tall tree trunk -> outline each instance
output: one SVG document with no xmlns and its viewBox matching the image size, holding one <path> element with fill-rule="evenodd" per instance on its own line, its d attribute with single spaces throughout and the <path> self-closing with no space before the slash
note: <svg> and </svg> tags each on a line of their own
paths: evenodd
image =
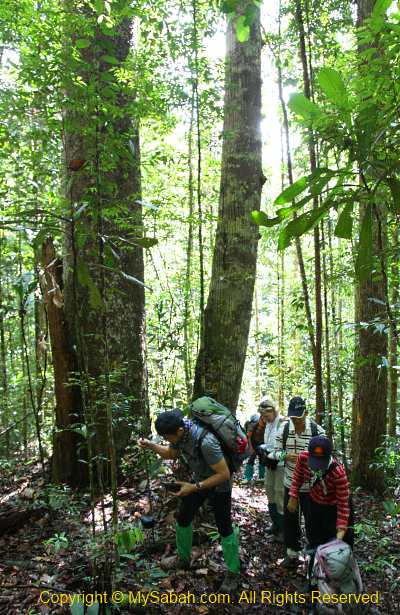
<svg viewBox="0 0 400 615">
<path fill-rule="evenodd" d="M 134 424 L 143 419 L 142 429 L 148 422 L 146 395 L 145 338 L 143 232 L 141 201 L 140 155 L 138 125 L 132 122 L 132 91 L 120 84 L 115 75 L 115 67 L 123 64 L 129 52 L 131 40 L 131 21 L 114 13 L 117 23 L 112 36 L 106 35 L 97 23 L 97 15 L 86 10 L 68 24 L 68 35 L 74 42 L 77 25 L 88 21 L 95 31 L 90 46 L 80 50 L 82 62 L 69 61 L 75 68 L 67 87 L 70 103 L 65 112 L 65 158 L 68 171 L 66 196 L 70 204 L 71 222 L 66 231 L 67 255 L 64 269 L 65 287 L 65 314 L 73 344 L 77 350 L 77 366 L 85 382 L 83 401 L 93 438 L 94 450 L 106 483 L 110 481 L 110 460 L 114 450 L 110 441 L 108 409 L 111 395 L 114 412 L 113 431 L 118 453 L 122 454 L 128 441 Z M 73 80 L 78 77 L 87 83 L 88 98 L 82 102 L 82 88 L 77 88 Z"/>
<path fill-rule="evenodd" d="M 314 362 L 316 389 L 316 418 L 317 422 L 322 423 L 325 411 L 325 404 L 323 388 L 322 355 L 323 327 L 322 292 L 321 269 L 320 235 L 318 225 L 314 230 L 314 262 L 315 284 L 315 353 Z M 295 14 L 299 35 L 300 57 L 303 70 L 304 94 L 307 98 L 312 99 L 310 72 L 307 60 L 306 41 L 302 5 L 301 0 L 296 0 L 295 9 Z M 309 151 L 310 167 L 311 173 L 315 171 L 317 167 L 316 145 L 313 132 L 310 128 L 308 141 Z M 314 209 L 318 207 L 318 197 L 314 197 L 313 202 Z"/>
<path fill-rule="evenodd" d="M 330 341 L 330 326 L 328 300 L 328 278 L 326 252 L 325 229 L 324 222 L 322 222 L 321 229 L 323 252 L 323 286 L 324 308 L 325 328 L 324 326 L 325 338 L 325 371 L 326 391 L 327 429 L 329 437 L 332 438 L 334 433 L 333 422 L 333 418 L 331 376 L 331 364 Z"/>
<path fill-rule="evenodd" d="M 397 414 L 398 380 L 398 371 L 396 368 L 398 364 L 398 346 L 397 333 L 394 322 L 391 319 L 389 331 L 389 362 L 390 366 L 389 379 L 389 411 L 388 434 L 394 438 L 396 435 Z M 399 230 L 396 222 L 392 232 L 392 241 L 391 252 L 392 256 L 391 271 L 391 300 L 392 310 L 399 302 Z"/>
<path fill-rule="evenodd" d="M 8 426 L 9 420 L 8 381 L 7 358 L 7 353 L 5 337 L 5 321 L 4 316 L 5 306 L 3 302 L 3 284 L 2 275 L 4 270 L 3 267 L 3 232 L 1 232 L 0 239 L 0 363 L 1 375 L 0 379 L 1 385 L 1 400 L 0 404 L 1 416 L 1 422 L 5 430 Z M 10 438 L 9 431 L 5 432 L 6 454 L 8 458 L 10 451 Z"/>
<path fill-rule="evenodd" d="M 235 411 L 238 401 L 247 347 L 256 270 L 257 248 L 259 233 L 258 228 L 251 221 L 251 210 L 259 210 L 262 186 L 265 180 L 262 172 L 260 123 L 261 117 L 261 52 L 260 17 L 257 11 L 248 42 L 240 43 L 237 39 L 234 20 L 229 21 L 227 31 L 224 120 L 219 211 L 209 294 L 204 316 L 204 336 L 197 359 L 194 388 L 194 397 L 204 394 L 209 394 Z"/>
<path fill-rule="evenodd" d="M 194 192 L 193 164 L 192 160 L 193 152 L 193 136 L 194 120 L 195 102 L 193 91 L 192 96 L 191 112 L 188 139 L 188 164 L 189 168 L 188 181 L 188 191 L 189 221 L 187 242 L 186 255 L 186 266 L 184 296 L 184 362 L 186 391 L 188 402 L 191 398 L 192 390 L 192 346 L 193 342 L 192 337 L 193 333 L 192 320 L 191 280 L 192 270 L 193 236 Z"/>
<path fill-rule="evenodd" d="M 387 301 L 387 290 L 385 270 L 386 236 L 386 212 L 384 206 L 375 204 L 373 208 L 373 241 L 372 249 L 377 265 L 375 269 L 379 272 L 370 273 L 366 279 L 356 280 L 355 299 L 355 321 L 358 325 L 355 353 L 352 430 L 353 470 L 353 479 L 356 484 L 375 490 L 383 490 L 383 472 L 371 466 L 376 448 L 381 445 L 386 429 L 387 401 L 387 369 L 383 367 L 382 357 L 387 357 L 387 333 L 377 329 L 374 324 L 377 320 L 384 322 L 387 317 L 385 308 Z M 375 0 L 358 0 L 358 26 L 362 26 L 366 18 L 370 16 Z M 366 212 L 366 204 L 363 200 L 360 204 L 360 228 Z"/>
</svg>

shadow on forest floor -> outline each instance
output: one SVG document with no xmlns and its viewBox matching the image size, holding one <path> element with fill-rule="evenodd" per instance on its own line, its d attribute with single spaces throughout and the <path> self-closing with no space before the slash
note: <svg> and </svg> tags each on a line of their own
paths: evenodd
<svg viewBox="0 0 400 615">
<path fill-rule="evenodd" d="M 240 591 L 229 601 L 216 593 L 224 573 L 222 553 L 210 518 L 197 520 L 196 545 L 193 549 L 194 565 L 192 571 L 173 574 L 161 570 L 160 560 L 174 551 L 174 511 L 177 500 L 165 492 L 158 479 L 151 482 L 158 521 L 154 533 L 146 530 L 144 546 L 139 544 L 121 556 L 120 565 L 115 574 L 114 588 L 134 599 L 141 592 L 155 591 L 153 600 L 161 600 L 169 591 L 179 595 L 188 604 L 155 604 L 122 606 L 110 609 L 108 613 L 172 613 L 176 615 L 192 613 L 203 615 L 210 613 L 308 613 L 303 604 L 291 604 L 299 594 L 298 585 L 304 578 L 304 569 L 288 573 L 278 564 L 284 554 L 283 546 L 272 542 L 265 532 L 268 522 L 267 501 L 262 484 L 236 481 L 233 492 L 233 520 L 240 529 L 242 570 Z M 55 604 L 62 594 L 91 596 L 96 589 L 102 595 L 107 591 L 107 602 L 110 607 L 109 566 L 104 554 L 111 551 L 103 533 L 91 539 L 90 505 L 88 496 L 65 488 L 46 485 L 37 468 L 20 466 L 7 476 L 0 477 L 0 521 L 16 510 L 28 510 L 29 517 L 24 519 L 22 527 L 12 533 L 4 531 L 0 538 L 0 615 L 28 615 L 71 613 L 71 607 Z M 354 497 L 358 535 L 355 551 L 360 566 L 366 594 L 379 593 L 379 605 L 375 612 L 389 615 L 400 611 L 400 518 L 393 519 L 384 511 L 381 500 L 362 492 L 357 492 Z M 147 511 L 146 482 L 126 481 L 119 490 L 119 517 L 122 528 L 138 526 L 138 517 Z M 106 497 L 104 510 L 96 506 L 96 525 L 102 527 L 103 512 L 108 519 L 111 514 L 111 499 Z M 73 614 L 82 615 L 84 611 L 77 606 Z M 371 607 L 365 606 L 362 612 L 372 613 Z M 194 594 L 197 603 L 193 604 L 190 593 Z M 98 566 L 95 573 L 92 564 L 95 560 Z M 95 615 L 96 609 L 89 609 L 88 614 Z"/>
</svg>

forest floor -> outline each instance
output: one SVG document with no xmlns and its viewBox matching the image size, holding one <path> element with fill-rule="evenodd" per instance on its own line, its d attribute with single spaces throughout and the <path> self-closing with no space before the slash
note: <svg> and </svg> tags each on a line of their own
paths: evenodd
<svg viewBox="0 0 400 615">
<path fill-rule="evenodd" d="M 176 615 L 192 613 L 203 615 L 210 613 L 226 614 L 259 613 L 308 613 L 308 609 L 302 604 L 298 584 L 304 581 L 304 566 L 293 572 L 284 571 L 279 565 L 284 555 L 283 546 L 272 542 L 264 532 L 268 522 L 266 498 L 262 483 L 247 484 L 240 480 L 236 482 L 233 492 L 233 514 L 235 523 L 240 529 L 242 570 L 240 591 L 229 603 L 215 603 L 224 600 L 217 592 L 224 570 L 221 548 L 214 528 L 203 520 L 198 521 L 196 534 L 198 545 L 193 548 L 193 570 L 172 574 L 162 570 L 160 561 L 174 552 L 174 513 L 176 498 L 167 494 L 159 479 L 153 479 L 151 485 L 157 522 L 155 529 L 145 531 L 144 544 L 131 545 L 121 556 L 119 564 L 114 570 L 113 588 L 117 591 L 116 600 L 132 599 L 130 605 L 111 608 L 110 563 L 110 543 L 103 532 L 97 533 L 95 541 L 91 537 L 91 518 L 89 497 L 56 485 L 46 485 L 37 467 L 20 465 L 0 476 L 0 519 L 14 510 L 30 509 L 28 521 L 14 533 L 4 532 L 0 537 L 0 615 L 34 615 L 64 613 L 83 615 L 84 610 L 79 601 L 72 607 L 57 604 L 62 595 L 85 595 L 87 602 L 97 589 L 99 600 L 107 600 L 108 613 L 172 613 Z M 369 594 L 379 593 L 378 607 L 364 606 L 362 612 L 389 614 L 400 612 L 400 517 L 388 516 L 382 501 L 358 490 L 354 495 L 357 535 L 355 553 L 361 569 L 365 592 Z M 139 526 L 139 517 L 147 510 L 146 480 L 126 480 L 119 490 L 119 510 L 120 528 Z M 153 600 L 167 599 L 172 592 L 187 603 L 133 604 L 132 600 L 142 592 L 155 592 Z M 111 515 L 111 499 L 106 497 L 102 511 L 100 504 L 96 508 L 96 525 L 102 528 L 103 514 L 108 520 Z M 94 615 L 99 611 L 95 607 L 87 611 L 88 615 Z M 190 593 L 194 594 L 197 603 L 193 604 Z"/>
</svg>

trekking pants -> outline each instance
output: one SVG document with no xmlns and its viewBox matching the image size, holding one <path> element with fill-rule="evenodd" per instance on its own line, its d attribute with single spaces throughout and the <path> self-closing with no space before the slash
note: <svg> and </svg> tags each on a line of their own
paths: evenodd
<svg viewBox="0 0 400 615">
<path fill-rule="evenodd" d="M 181 498 L 180 505 L 177 517 L 177 523 L 182 527 L 187 527 L 192 521 L 196 513 L 205 500 L 208 499 L 212 507 L 218 531 L 222 538 L 230 535 L 233 531 L 231 519 L 231 491 L 223 492 L 218 492 L 213 489 L 207 490 L 202 490 Z"/>
<path fill-rule="evenodd" d="M 325 505 L 316 503 L 310 497 L 310 505 L 309 528 L 308 534 L 311 548 L 315 549 L 320 545 L 330 541 L 336 537 L 336 533 L 337 509 L 336 505 Z M 354 541 L 354 532 L 352 527 L 354 520 L 352 507 L 350 504 L 350 510 L 349 527 L 343 539 L 353 549 Z"/>
<path fill-rule="evenodd" d="M 284 501 L 284 543 L 286 548 L 295 551 L 301 551 L 301 542 L 300 513 L 304 514 L 307 539 L 310 542 L 309 530 L 310 526 L 308 521 L 310 508 L 310 498 L 309 493 L 299 492 L 299 507 L 295 513 L 288 512 L 287 505 L 289 498 L 289 488 L 285 486 Z"/>
<path fill-rule="evenodd" d="M 273 470 L 266 467 L 265 482 L 265 489 L 268 499 L 268 504 L 276 504 L 277 511 L 281 516 L 284 512 L 283 508 L 284 498 L 284 486 L 283 482 L 284 476 L 284 466 L 279 465 Z"/>
<path fill-rule="evenodd" d="M 310 497 L 310 513 L 308 522 L 309 526 L 309 534 L 310 548 L 314 550 L 310 558 L 308 566 L 308 578 L 310 579 L 312 573 L 315 555 L 315 551 L 319 545 L 325 544 L 336 537 L 337 505 L 325 505 L 316 503 Z M 353 550 L 354 542 L 354 532 L 353 528 L 354 518 L 352 503 L 350 499 L 350 509 L 349 526 L 343 539 Z"/>
</svg>

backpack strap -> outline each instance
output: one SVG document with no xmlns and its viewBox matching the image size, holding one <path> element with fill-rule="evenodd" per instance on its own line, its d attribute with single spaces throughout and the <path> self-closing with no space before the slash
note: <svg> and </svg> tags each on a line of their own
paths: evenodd
<svg viewBox="0 0 400 615">
<path fill-rule="evenodd" d="M 286 450 L 286 448 L 289 432 L 289 420 L 285 422 L 285 423 L 282 436 L 282 446 L 283 450 Z"/>
<path fill-rule="evenodd" d="M 318 425 L 316 422 L 311 419 L 310 418 L 311 428 L 312 437 L 314 437 L 318 435 Z"/>
<path fill-rule="evenodd" d="M 222 453 L 231 474 L 235 471 L 230 454 L 229 453 L 226 448 L 226 446 L 214 429 L 213 429 L 208 426 L 207 427 L 200 423 L 200 421 L 194 421 L 197 426 L 202 428 L 202 432 L 197 438 L 196 449 L 200 457 L 204 458 L 202 452 L 202 444 L 204 439 L 208 433 L 214 435 L 221 447 Z"/>
</svg>

